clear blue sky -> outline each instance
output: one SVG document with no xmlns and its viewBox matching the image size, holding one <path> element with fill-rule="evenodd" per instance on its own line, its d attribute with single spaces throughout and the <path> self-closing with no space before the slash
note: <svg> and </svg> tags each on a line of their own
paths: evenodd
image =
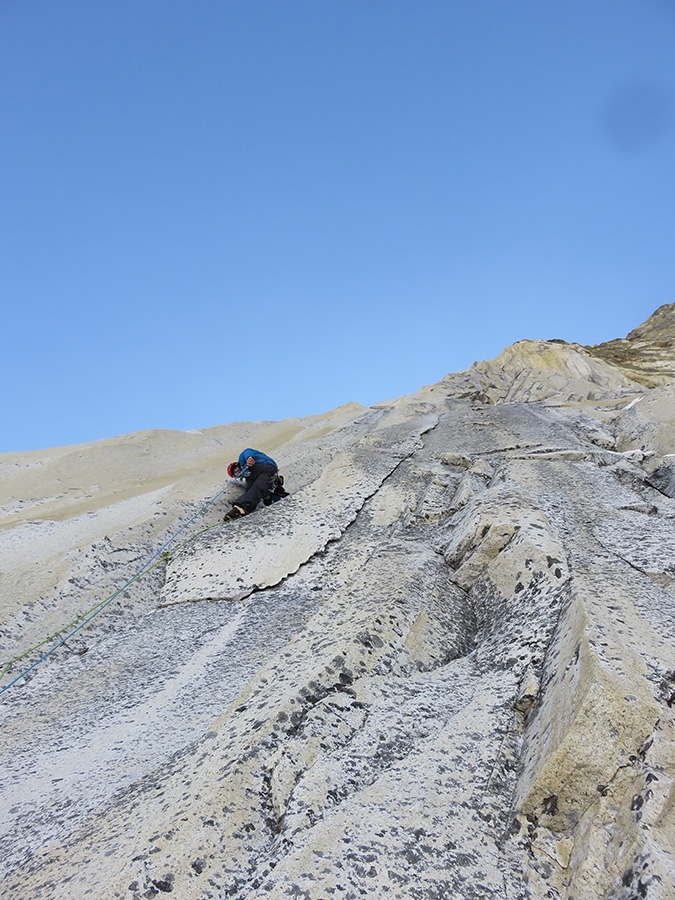
<svg viewBox="0 0 675 900">
<path fill-rule="evenodd" d="M 675 0 L 37 0 L 0 0 L 0 298 L 2 313 L 2 418 L 0 452 L 75 443 L 148 428 L 192 429 L 228 422 L 320 413 L 352 399 L 369 404 L 411 392 L 523 338 L 562 338 L 588 344 L 624 335 L 663 303 L 675 301 Z"/>
</svg>

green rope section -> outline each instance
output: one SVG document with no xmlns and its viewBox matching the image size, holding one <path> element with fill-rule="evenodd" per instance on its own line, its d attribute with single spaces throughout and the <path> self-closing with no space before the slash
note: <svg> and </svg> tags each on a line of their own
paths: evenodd
<svg viewBox="0 0 675 900">
<path fill-rule="evenodd" d="M 51 649 L 6 685 L 0 689 L 0 695 L 6 691 L 60 647 L 132 584 L 169 559 L 205 532 L 223 526 L 222 522 L 201 529 L 169 551 L 164 550 L 182 531 L 224 493 L 230 483 L 209 501 L 164 544 L 128 581 L 109 596 L 75 618 L 60 629 L 25 651 L 9 660 L 0 671 L 0 681 L 14 665 L 61 636 L 66 632 L 70 632 Z"/>
</svg>

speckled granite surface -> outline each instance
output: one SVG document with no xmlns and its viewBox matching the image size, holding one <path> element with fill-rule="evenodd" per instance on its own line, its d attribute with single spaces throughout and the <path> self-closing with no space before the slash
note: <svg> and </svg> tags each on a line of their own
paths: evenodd
<svg viewBox="0 0 675 900">
<path fill-rule="evenodd" d="M 165 433 L 80 449 L 80 463 L 66 457 L 2 460 L 6 515 L 0 539 L 7 602 L 1 615 L 6 657 L 26 646 L 121 579 L 197 507 L 241 440 L 278 457 L 293 497 L 238 522 L 210 529 L 129 590 L 68 644 L 0 698 L 2 896 L 18 900 L 69 898 L 308 898 L 571 900 L 671 900 L 675 895 L 675 505 L 671 461 L 675 452 L 675 411 L 667 378 L 650 388 L 630 371 L 613 358 L 561 343 L 520 342 L 496 358 L 402 399 L 366 411 L 355 406 L 309 421 L 277 424 L 239 425 L 188 438 Z M 134 482 L 124 456 L 145 446 L 158 462 Z M 648 350 L 650 367 L 658 350 L 661 374 L 673 365 L 673 341 Z M 674 309 L 658 311 L 658 341 L 675 332 Z M 122 467 L 120 497 L 105 480 L 105 461 Z M 79 495 L 59 480 L 69 468 L 79 473 Z M 216 527 L 226 501 L 204 523 Z"/>
</svg>

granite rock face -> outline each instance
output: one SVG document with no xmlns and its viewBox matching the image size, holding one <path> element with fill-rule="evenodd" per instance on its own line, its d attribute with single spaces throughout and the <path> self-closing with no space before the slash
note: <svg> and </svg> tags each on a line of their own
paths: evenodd
<svg viewBox="0 0 675 900">
<path fill-rule="evenodd" d="M 183 545 L 125 591 L 55 652 L 0 695 L 2 896 L 19 900 L 63 898 L 151 898 L 170 893 L 182 900 L 381 897 L 477 900 L 673 900 L 675 882 L 675 310 L 672 304 L 621 341 L 589 348 L 558 342 L 525 341 L 417 393 L 370 409 L 352 405 L 315 419 L 221 427 L 201 434 L 153 433 L 47 453 L 1 457 L 4 513 L 0 541 L 3 659 L 26 653 L 2 678 L 0 690 L 52 645 L 30 649 L 115 590 L 222 486 L 225 465 L 245 445 L 258 446 L 278 459 L 293 495 L 236 523 L 218 524 L 238 490 L 232 486 L 183 532 Z"/>
</svg>

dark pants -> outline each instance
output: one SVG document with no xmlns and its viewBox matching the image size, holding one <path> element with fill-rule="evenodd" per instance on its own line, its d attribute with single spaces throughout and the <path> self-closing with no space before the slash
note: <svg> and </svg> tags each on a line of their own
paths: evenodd
<svg viewBox="0 0 675 900">
<path fill-rule="evenodd" d="M 248 513 L 252 512 L 256 508 L 258 504 L 269 492 L 272 478 L 277 472 L 276 467 L 265 463 L 256 463 L 251 469 L 249 474 L 245 479 L 247 487 L 246 491 L 235 501 L 235 505 L 241 507 Z"/>
</svg>

